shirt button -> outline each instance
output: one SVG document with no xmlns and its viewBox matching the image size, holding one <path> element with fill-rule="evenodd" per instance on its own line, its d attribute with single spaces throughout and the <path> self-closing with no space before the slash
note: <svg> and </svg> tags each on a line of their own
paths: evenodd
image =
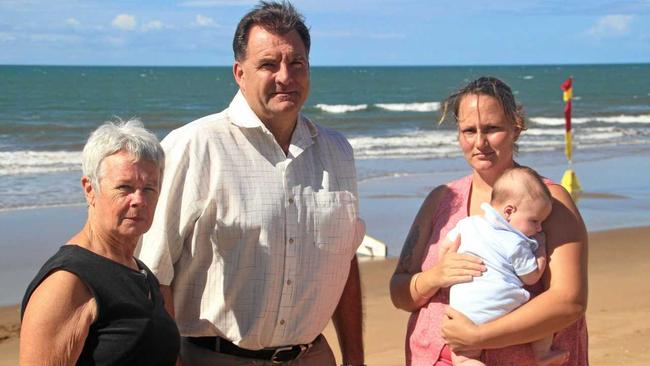
<svg viewBox="0 0 650 366">
<path fill-rule="evenodd" d="M 289 238 L 288 242 L 291 244 L 295 241 L 294 240 L 293 238 Z"/>
<path fill-rule="evenodd" d="M 281 324 L 279 325 L 284 325 L 285 324 L 285 320 L 283 319 L 282 320 L 281 319 L 279 323 Z"/>
<path fill-rule="evenodd" d="M 286 283 L 288 284 L 286 285 L 291 285 L 292 283 L 293 282 L 289 279 L 289 281 L 288 279 Z"/>
<path fill-rule="evenodd" d="M 294 199 L 293 198 L 289 198 L 288 200 L 289 204 L 293 204 L 294 203 Z"/>
</svg>

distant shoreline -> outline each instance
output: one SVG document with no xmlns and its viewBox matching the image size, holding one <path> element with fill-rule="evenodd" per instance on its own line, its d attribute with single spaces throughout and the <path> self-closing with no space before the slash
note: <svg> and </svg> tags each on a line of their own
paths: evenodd
<svg viewBox="0 0 650 366">
<path fill-rule="evenodd" d="M 315 64 L 309 66 L 312 68 L 401 68 L 435 68 L 490 67 L 542 67 L 583 66 L 608 66 L 649 65 L 650 62 L 624 62 L 606 63 L 536 63 L 514 64 L 442 64 L 438 65 L 420 64 L 380 65 L 366 65 L 362 64 L 356 65 L 323 65 Z M 0 64 L 0 67 L 99 67 L 122 68 L 231 68 L 233 64 L 215 65 L 203 65 L 199 64 L 193 65 L 118 65 L 108 64 L 104 65 L 100 64 Z"/>
</svg>

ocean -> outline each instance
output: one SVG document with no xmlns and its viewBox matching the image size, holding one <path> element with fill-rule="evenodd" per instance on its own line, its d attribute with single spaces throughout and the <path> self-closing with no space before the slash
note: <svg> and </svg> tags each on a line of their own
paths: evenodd
<svg viewBox="0 0 650 366">
<path fill-rule="evenodd" d="M 577 203 L 589 231 L 650 225 L 650 64 L 632 65 L 458 67 L 313 67 L 312 72 L 312 91 L 303 111 L 314 120 L 342 132 L 354 147 L 358 172 L 361 216 L 365 219 L 368 234 L 386 243 L 389 256 L 398 256 L 412 220 L 427 193 L 435 186 L 469 173 L 469 168 L 460 154 L 453 123 L 438 124 L 441 101 L 450 93 L 479 75 L 495 75 L 511 85 L 527 112 L 529 129 L 520 138 L 518 161 L 557 181 L 568 166 L 564 152 L 564 127 L 561 83 L 569 76 L 574 76 L 574 168 L 586 192 Z M 0 257 L 0 305 L 17 304 L 29 281 L 47 258 L 82 226 L 86 215 L 80 183 L 80 152 L 90 132 L 107 119 L 139 117 L 160 139 L 173 129 L 202 116 L 222 111 L 237 91 L 229 67 L 96 67 L 0 66 Z"/>
<path fill-rule="evenodd" d="M 360 182 L 377 178 L 467 168 L 461 162 L 453 122 L 438 123 L 441 101 L 450 93 L 480 74 L 497 76 L 510 84 L 527 113 L 529 127 L 520 140 L 520 157 L 533 165 L 546 163 L 565 164 L 563 104 L 560 85 L 569 75 L 574 77 L 573 124 L 574 128 L 575 162 L 591 161 L 625 155 L 648 156 L 650 151 L 650 64 L 623 65 L 434 67 L 313 67 L 310 96 L 303 111 L 315 121 L 344 133 L 355 149 Z M 79 184 L 80 170 L 80 152 L 90 132 L 104 121 L 119 117 L 124 118 L 137 117 L 161 139 L 173 129 L 204 115 L 215 113 L 226 107 L 237 90 L 229 67 L 164 67 L 0 66 L 0 211 L 84 203 Z"/>
</svg>

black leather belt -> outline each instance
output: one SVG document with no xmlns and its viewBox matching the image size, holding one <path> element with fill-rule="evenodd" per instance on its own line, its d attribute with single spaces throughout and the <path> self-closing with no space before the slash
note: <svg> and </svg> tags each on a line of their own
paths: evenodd
<svg viewBox="0 0 650 366">
<path fill-rule="evenodd" d="M 308 344 L 280 347 L 272 349 L 268 348 L 257 350 L 250 350 L 242 348 L 227 340 L 220 337 L 213 336 L 209 337 L 186 337 L 187 341 L 197 346 L 221 353 L 240 357 L 257 359 L 270 361 L 274 364 L 280 364 L 294 360 L 298 358 L 308 350 L 318 338 L 313 342 Z"/>
</svg>

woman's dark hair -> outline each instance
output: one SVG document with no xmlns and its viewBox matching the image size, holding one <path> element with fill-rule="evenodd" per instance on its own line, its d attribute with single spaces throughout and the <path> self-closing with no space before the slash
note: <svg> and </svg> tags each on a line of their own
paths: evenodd
<svg viewBox="0 0 650 366">
<path fill-rule="evenodd" d="M 233 41 L 233 46 L 234 56 L 237 61 L 241 61 L 245 59 L 249 34 L 252 27 L 256 25 L 261 27 L 272 34 L 283 35 L 295 30 L 299 35 L 304 45 L 307 55 L 309 55 L 310 45 L 310 36 L 308 27 L 304 24 L 304 18 L 295 8 L 290 2 L 286 1 L 279 2 L 261 1 L 258 5 L 241 19 L 236 30 Z"/>
<path fill-rule="evenodd" d="M 441 124 L 450 110 L 453 114 L 454 119 L 458 122 L 458 117 L 460 104 L 463 98 L 468 95 L 485 95 L 493 97 L 499 102 L 503 109 L 504 113 L 511 123 L 522 131 L 526 130 L 525 121 L 525 114 L 522 106 L 516 101 L 511 89 L 507 84 L 495 77 L 488 76 L 484 76 L 472 81 L 445 99 L 443 103 L 443 110 L 440 122 Z"/>
</svg>

